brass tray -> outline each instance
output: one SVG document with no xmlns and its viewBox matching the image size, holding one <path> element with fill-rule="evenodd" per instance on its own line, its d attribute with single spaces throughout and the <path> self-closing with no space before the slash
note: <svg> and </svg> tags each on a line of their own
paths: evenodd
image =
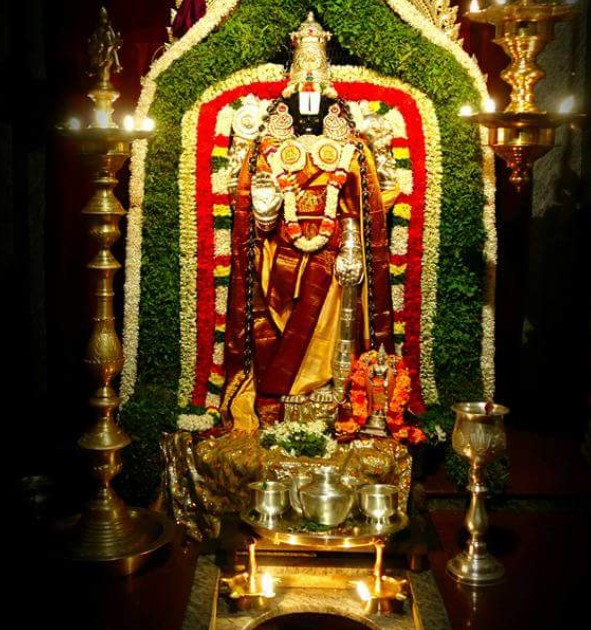
<svg viewBox="0 0 591 630">
<path fill-rule="evenodd" d="M 342 525 L 323 531 L 307 531 L 302 517 L 292 511 L 280 519 L 275 520 L 272 524 L 262 521 L 253 510 L 240 513 L 241 520 L 246 523 L 260 536 L 277 544 L 297 545 L 311 547 L 318 549 L 346 549 L 371 545 L 378 540 L 384 540 L 407 527 L 410 520 L 405 512 L 399 510 L 388 524 L 376 524 L 350 519 Z"/>
</svg>

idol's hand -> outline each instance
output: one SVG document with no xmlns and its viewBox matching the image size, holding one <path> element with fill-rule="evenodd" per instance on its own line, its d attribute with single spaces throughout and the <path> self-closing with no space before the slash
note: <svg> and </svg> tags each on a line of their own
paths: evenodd
<svg viewBox="0 0 591 630">
<path fill-rule="evenodd" d="M 268 232 L 275 228 L 279 215 L 280 208 L 283 201 L 283 197 L 276 185 L 270 173 L 264 172 L 259 172 L 254 175 L 252 181 L 251 190 L 253 210 L 257 227 L 263 231 Z"/>
</svg>

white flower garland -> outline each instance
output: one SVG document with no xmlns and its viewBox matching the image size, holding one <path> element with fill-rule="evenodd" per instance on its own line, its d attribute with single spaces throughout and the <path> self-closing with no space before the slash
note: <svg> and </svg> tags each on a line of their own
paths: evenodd
<svg viewBox="0 0 591 630">
<path fill-rule="evenodd" d="M 495 197 L 496 183 L 494 165 L 494 153 L 488 143 L 487 132 L 484 127 L 480 127 L 480 133 L 483 156 L 483 184 L 486 200 L 483 216 L 485 231 L 484 257 L 488 271 L 485 281 L 485 293 L 482 310 L 482 330 L 481 367 L 483 378 L 484 395 L 489 399 L 493 399 L 495 378 L 494 357 L 495 352 L 494 337 L 495 320 L 494 316 L 497 255 L 497 241 L 495 215 Z M 407 23 L 418 30 L 428 40 L 450 53 L 467 72 L 480 95 L 482 108 L 489 97 L 485 78 L 474 56 L 470 56 L 464 51 L 459 42 L 453 40 L 442 30 L 431 22 L 406 0 L 387 0 L 387 5 Z"/>
<path fill-rule="evenodd" d="M 123 405 L 133 393 L 137 375 L 137 364 L 140 299 L 141 291 L 141 269 L 144 183 L 145 163 L 147 152 L 148 140 L 141 140 L 133 143 L 130 168 L 131 172 L 129 188 L 130 206 L 127 218 L 126 251 L 124 293 L 125 298 L 124 305 L 123 339 L 124 355 L 124 363 L 121 376 L 120 395 Z"/>
<path fill-rule="evenodd" d="M 183 430 L 195 432 L 203 432 L 212 428 L 215 422 L 214 417 L 208 414 L 197 415 L 181 414 L 178 417 L 177 426 L 179 430 Z"/>
</svg>

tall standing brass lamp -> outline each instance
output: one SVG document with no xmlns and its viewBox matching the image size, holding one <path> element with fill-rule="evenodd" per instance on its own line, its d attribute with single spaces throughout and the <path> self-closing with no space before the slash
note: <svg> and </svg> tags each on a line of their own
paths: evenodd
<svg viewBox="0 0 591 630">
<path fill-rule="evenodd" d="M 113 120 L 113 102 L 120 96 L 111 83 L 111 73 L 121 71 L 118 55 L 122 40 L 112 27 L 104 6 L 100 12 L 99 25 L 89 41 L 91 73 L 97 77 L 96 86 L 87 94 L 94 104 L 93 121 L 84 128 L 76 118 L 58 128 L 61 133 L 74 142 L 81 157 L 91 171 L 94 193 L 82 211 L 85 218 L 87 235 L 96 246 L 96 254 L 87 265 L 91 278 L 89 289 L 93 298 L 94 309 L 91 334 L 84 357 L 84 362 L 96 387 L 89 401 L 94 417 L 91 428 L 78 439 L 78 445 L 87 453 L 92 474 L 98 483 L 98 493 L 85 506 L 82 513 L 65 526 L 62 553 L 69 560 L 96 565 L 113 574 L 129 574 L 135 572 L 158 550 L 170 541 L 172 525 L 164 515 L 141 508 L 128 508 L 110 485 L 122 468 L 120 451 L 132 441 L 118 424 L 116 416 L 121 401 L 112 383 L 123 367 L 123 350 L 115 327 L 113 279 L 121 266 L 110 250 L 120 237 L 119 222 L 126 212 L 113 193 L 118 171 L 129 157 L 132 141 L 149 138 L 153 123 L 149 119 L 137 128 L 132 117 L 126 117 L 124 128 L 120 128 Z"/>
</svg>

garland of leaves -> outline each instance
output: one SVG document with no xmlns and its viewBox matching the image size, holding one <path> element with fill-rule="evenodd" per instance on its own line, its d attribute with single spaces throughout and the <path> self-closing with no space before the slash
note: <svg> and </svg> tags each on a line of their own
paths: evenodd
<svg viewBox="0 0 591 630">
<path fill-rule="evenodd" d="M 440 123 L 443 158 L 438 307 L 433 328 L 433 354 L 442 407 L 429 413 L 445 422 L 450 404 L 459 400 L 482 399 L 481 358 L 481 319 L 484 285 L 483 251 L 485 239 L 482 212 L 485 202 L 478 130 L 457 115 L 461 104 L 470 103 L 477 107 L 480 97 L 468 72 L 445 50 L 430 42 L 378 0 L 283 0 L 243 0 L 222 26 L 175 61 L 157 77 L 155 95 L 149 114 L 159 123 L 145 157 L 145 179 L 140 317 L 135 393 L 122 410 L 122 420 L 134 443 L 124 451 L 126 463 L 122 477 L 126 495 L 135 502 L 145 503 L 154 496 L 160 469 L 158 442 L 161 432 L 174 430 L 178 410 L 176 396 L 180 363 L 178 339 L 179 305 L 179 267 L 178 186 L 176 178 L 181 146 L 181 118 L 205 88 L 242 68 L 271 60 L 312 8 L 319 19 L 345 49 L 350 51 L 366 66 L 388 76 L 394 76 L 418 88 L 432 99 Z"/>
</svg>

